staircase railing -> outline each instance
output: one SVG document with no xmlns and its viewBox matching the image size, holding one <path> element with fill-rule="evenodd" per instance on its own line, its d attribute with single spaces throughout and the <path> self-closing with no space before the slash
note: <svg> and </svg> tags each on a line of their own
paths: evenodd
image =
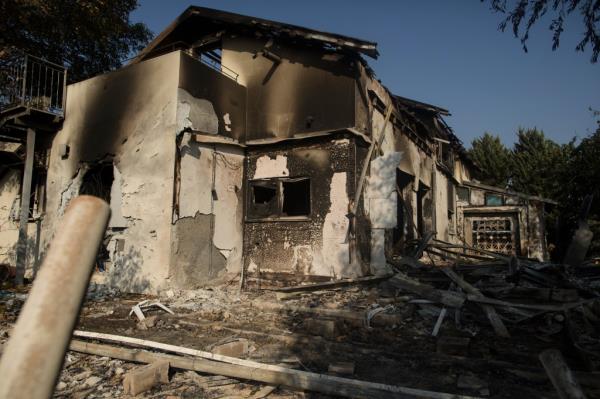
<svg viewBox="0 0 600 399">
<path fill-rule="evenodd" d="M 25 107 L 60 116 L 64 116 L 66 93 L 66 82 L 67 72 L 66 68 L 17 50 L 9 50 L 0 55 L 0 112 L 21 107 Z"/>
</svg>

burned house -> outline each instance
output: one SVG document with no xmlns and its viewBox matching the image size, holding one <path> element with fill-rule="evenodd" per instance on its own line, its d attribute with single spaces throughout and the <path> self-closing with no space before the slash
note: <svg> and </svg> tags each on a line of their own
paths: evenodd
<svg viewBox="0 0 600 399">
<path fill-rule="evenodd" d="M 387 258 L 401 253 L 416 239 L 430 232 L 438 239 L 488 250 L 543 259 L 547 257 L 544 235 L 544 206 L 546 200 L 479 184 L 472 179 L 473 168 L 459 139 L 442 118 L 450 114 L 445 109 L 394 95 L 377 80 L 365 59 L 378 57 L 375 43 L 272 21 L 191 6 L 126 66 L 118 70 L 67 86 L 65 122 L 50 142 L 44 177 L 36 182 L 41 230 L 36 246 L 41 254 L 60 224 L 61 215 L 72 198 L 83 193 L 99 196 L 111 204 L 111 217 L 99 257 L 100 269 L 95 277 L 128 291 L 154 291 L 170 286 L 186 288 L 240 276 L 246 283 L 339 279 L 387 272 Z M 19 191 L 18 168 L 0 176 L 0 210 L 4 227 L 16 223 L 11 214 Z M 14 247 L 16 236 L 0 231 L 0 262 L 15 263 L 8 249 Z"/>
</svg>

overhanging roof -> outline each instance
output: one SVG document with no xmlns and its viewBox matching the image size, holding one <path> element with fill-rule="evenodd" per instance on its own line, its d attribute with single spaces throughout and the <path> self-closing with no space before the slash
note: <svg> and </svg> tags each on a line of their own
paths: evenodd
<svg viewBox="0 0 600 399">
<path fill-rule="evenodd" d="M 139 62 L 147 57 L 150 53 L 167 45 L 188 40 L 195 41 L 191 36 L 195 36 L 223 30 L 232 27 L 245 28 L 265 33 L 269 33 L 290 39 L 300 39 L 319 43 L 329 46 L 338 47 L 377 58 L 378 54 L 376 43 L 347 36 L 310 29 L 294 25 L 202 7 L 191 6 L 179 16 L 129 63 L 133 64 Z"/>
<path fill-rule="evenodd" d="M 559 204 L 555 201 L 550 199 L 532 195 L 526 194 L 489 185 L 472 181 L 464 181 L 462 184 L 466 186 L 472 187 L 504 194 L 520 197 L 529 200 L 538 201 L 554 205 Z"/>
</svg>

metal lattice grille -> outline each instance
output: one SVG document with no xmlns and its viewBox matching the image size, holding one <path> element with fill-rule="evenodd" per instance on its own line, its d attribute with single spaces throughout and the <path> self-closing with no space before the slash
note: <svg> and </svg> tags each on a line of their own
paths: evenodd
<svg viewBox="0 0 600 399">
<path fill-rule="evenodd" d="M 500 218 L 498 219 L 476 219 L 472 220 L 472 242 L 475 247 L 486 250 L 501 253 L 514 254 L 514 235 L 510 218 Z"/>
</svg>

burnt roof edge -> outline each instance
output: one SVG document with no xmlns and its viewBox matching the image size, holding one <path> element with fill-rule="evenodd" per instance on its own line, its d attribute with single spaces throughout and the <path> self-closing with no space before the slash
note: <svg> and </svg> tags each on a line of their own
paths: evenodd
<svg viewBox="0 0 600 399">
<path fill-rule="evenodd" d="M 277 29 L 287 34 L 291 37 L 300 36 L 308 40 L 313 40 L 355 50 L 356 52 L 364 54 L 376 59 L 380 53 L 377 50 L 377 43 L 343 35 L 316 30 L 296 25 L 229 12 L 208 8 L 196 6 L 190 6 L 149 43 L 146 47 L 139 52 L 128 64 L 134 64 L 140 62 L 149 54 L 181 24 L 189 18 L 195 16 L 219 20 L 226 23 L 258 27 L 260 25 L 267 28 Z"/>
</svg>

